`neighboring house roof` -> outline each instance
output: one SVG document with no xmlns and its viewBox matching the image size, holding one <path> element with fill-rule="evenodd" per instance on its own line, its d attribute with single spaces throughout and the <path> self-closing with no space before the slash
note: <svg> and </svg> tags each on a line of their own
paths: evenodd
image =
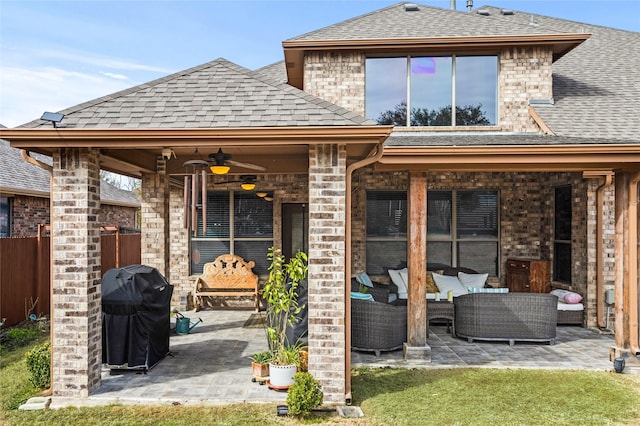
<svg viewBox="0 0 640 426">
<path fill-rule="evenodd" d="M 0 193 L 6 193 L 48 198 L 50 191 L 50 176 L 49 172 L 25 161 L 22 157 L 19 149 L 11 148 L 7 141 L 0 139 L 0 175 Z M 101 180 L 101 201 L 105 204 L 129 207 L 140 207 L 140 202 L 132 192 L 121 189 Z M 44 163 L 51 165 L 51 158 L 40 154 L 31 153 L 32 157 Z"/>
<path fill-rule="evenodd" d="M 320 126 L 371 125 L 375 123 L 359 115 L 283 83 L 278 83 L 258 72 L 251 71 L 221 58 L 180 72 L 60 111 L 66 115 L 60 127 L 87 128 L 203 128 L 307 126 Z M 50 127 L 50 123 L 40 120 L 36 120 L 19 127 Z"/>
</svg>

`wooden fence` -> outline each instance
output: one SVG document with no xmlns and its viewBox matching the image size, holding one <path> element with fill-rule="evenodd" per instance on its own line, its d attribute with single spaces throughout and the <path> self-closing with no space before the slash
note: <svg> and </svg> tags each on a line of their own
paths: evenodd
<svg viewBox="0 0 640 426">
<path fill-rule="evenodd" d="M 30 313 L 41 315 L 49 315 L 50 311 L 50 237 L 40 237 L 21 238 L 0 238 L 0 319 L 6 318 L 4 327 L 16 324 L 26 319 Z M 141 263 L 141 234 L 122 234 L 117 232 L 108 234 L 104 233 L 101 237 L 101 275 L 111 268 Z"/>
</svg>

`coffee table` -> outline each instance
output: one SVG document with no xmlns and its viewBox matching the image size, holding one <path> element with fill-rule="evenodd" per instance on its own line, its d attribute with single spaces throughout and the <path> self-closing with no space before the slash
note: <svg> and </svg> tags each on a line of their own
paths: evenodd
<svg viewBox="0 0 640 426">
<path fill-rule="evenodd" d="M 448 321 L 449 326 L 447 331 L 451 333 L 452 336 L 455 336 L 455 315 L 454 304 L 446 300 L 442 301 L 428 300 L 427 303 L 427 337 L 428 335 L 428 329 L 429 321 L 436 319 L 444 319 Z"/>
</svg>

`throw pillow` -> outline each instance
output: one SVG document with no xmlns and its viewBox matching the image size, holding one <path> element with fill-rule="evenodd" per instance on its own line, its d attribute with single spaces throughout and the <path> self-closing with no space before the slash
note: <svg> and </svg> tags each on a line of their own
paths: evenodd
<svg viewBox="0 0 640 426">
<path fill-rule="evenodd" d="M 461 283 L 467 290 L 471 287 L 476 288 L 481 288 L 485 286 L 486 281 L 488 277 L 488 273 L 480 274 L 471 274 L 462 272 L 458 272 L 458 278 Z"/>
<path fill-rule="evenodd" d="M 428 269 L 426 279 L 426 292 L 429 293 L 435 293 L 439 292 L 439 290 L 435 283 L 433 276 L 433 273 L 442 274 L 443 274 L 443 270 L 439 270 L 429 271 Z"/>
<path fill-rule="evenodd" d="M 372 295 L 370 294 L 366 294 L 358 292 L 351 292 L 351 298 L 354 299 L 358 299 L 362 300 L 373 301 L 374 299 Z"/>
<path fill-rule="evenodd" d="M 370 278 L 366 272 L 363 272 L 357 275 L 356 276 L 356 280 L 361 284 L 365 286 L 370 288 L 374 287 L 372 280 Z"/>
<path fill-rule="evenodd" d="M 400 274 L 402 270 L 393 270 L 389 269 L 388 273 L 392 281 L 398 288 L 398 299 L 408 299 L 408 288 L 404 280 Z M 404 270 L 406 271 L 406 267 Z"/>
<path fill-rule="evenodd" d="M 458 278 L 450 276 L 433 273 L 433 277 L 436 285 L 440 293 L 446 298 L 449 290 L 453 290 L 453 296 L 456 297 L 462 295 L 467 294 L 467 291 Z"/>
<path fill-rule="evenodd" d="M 582 296 L 577 293 L 566 290 L 561 289 L 557 289 L 550 292 L 552 294 L 558 297 L 558 299 L 563 301 L 568 304 L 579 304 L 582 300 Z"/>
</svg>

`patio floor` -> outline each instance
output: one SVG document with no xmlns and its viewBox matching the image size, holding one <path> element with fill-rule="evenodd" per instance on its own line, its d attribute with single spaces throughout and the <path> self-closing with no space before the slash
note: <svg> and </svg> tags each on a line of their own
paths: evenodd
<svg viewBox="0 0 640 426">
<path fill-rule="evenodd" d="M 51 407 L 101 405 L 117 403 L 124 404 L 192 404 L 212 405 L 249 402 L 285 402 L 286 393 L 275 391 L 252 381 L 249 355 L 267 348 L 264 328 L 247 328 L 243 326 L 253 312 L 246 310 L 208 310 L 199 312 L 183 312 L 194 322 L 201 318 L 202 322 L 185 335 L 170 334 L 170 354 L 145 374 L 139 371 L 102 369 L 102 386 L 87 399 L 54 398 Z M 568 369 L 612 370 L 612 364 L 609 360 L 609 348 L 614 345 L 613 335 L 600 334 L 580 327 L 558 327 L 556 345 L 536 343 L 517 343 L 511 347 L 508 343 L 484 342 L 469 343 L 465 340 L 451 337 L 446 331 L 446 326 L 430 326 L 428 342 L 432 350 L 432 362 L 402 360 L 402 350 L 382 354 L 379 358 L 372 353 L 352 352 L 352 367 L 365 366 L 384 366 L 438 368 L 465 367 Z"/>
</svg>

